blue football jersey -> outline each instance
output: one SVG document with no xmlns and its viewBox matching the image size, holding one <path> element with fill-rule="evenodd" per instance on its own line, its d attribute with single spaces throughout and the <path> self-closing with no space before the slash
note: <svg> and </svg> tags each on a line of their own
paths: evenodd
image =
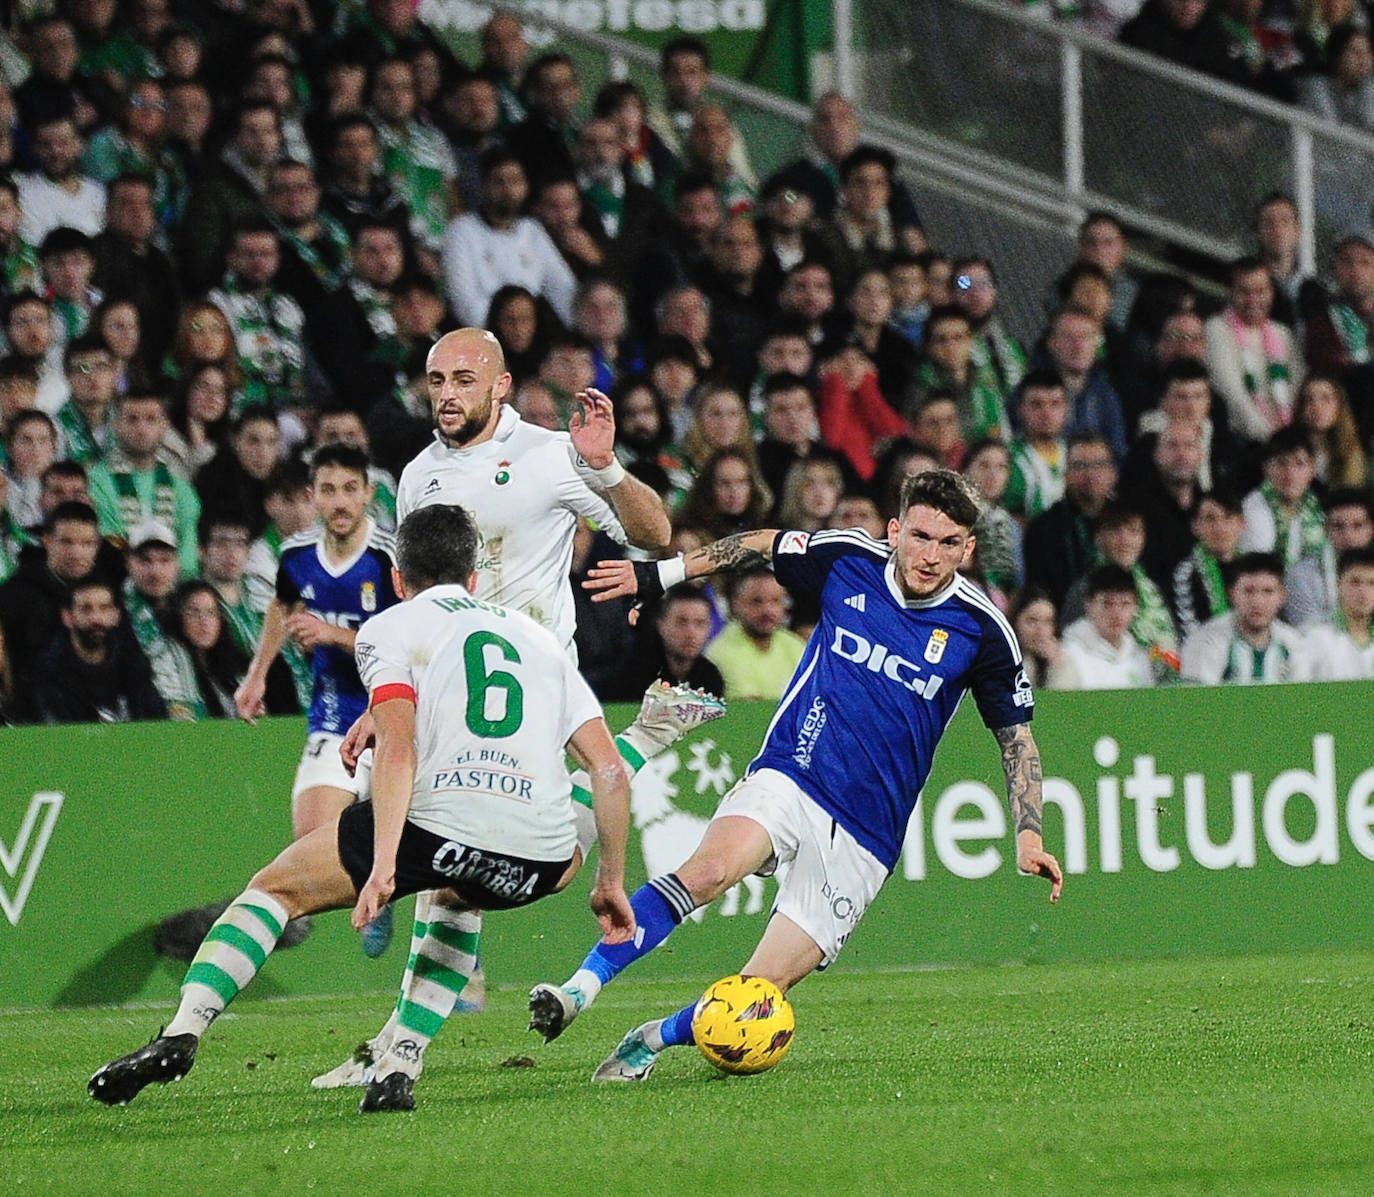
<svg viewBox="0 0 1374 1197">
<path fill-rule="evenodd" d="M 310 614 L 334 626 L 355 630 L 370 617 L 399 601 L 390 578 L 395 552 L 393 537 L 372 525 L 363 548 L 352 560 L 334 568 L 325 558 L 322 529 L 304 532 L 285 541 L 277 568 L 276 597 L 288 607 L 301 603 Z M 331 645 L 318 647 L 312 652 L 313 688 L 308 717 L 308 731 L 343 735 L 367 706 L 368 694 L 361 682 L 352 652 Z"/>
<path fill-rule="evenodd" d="M 986 725 L 996 728 L 1030 721 L 1034 701 L 1016 638 L 1007 620 L 981 590 L 960 575 L 943 594 L 931 600 L 906 600 L 900 591 L 888 546 L 855 529 L 814 533 L 780 532 L 773 545 L 773 566 L 780 583 L 818 595 L 822 612 L 805 653 L 770 725 L 763 748 L 749 769 L 767 767 L 785 773 L 891 871 L 898 860 L 907 826 L 942 735 L 966 691 L 971 691 Z"/>
</svg>

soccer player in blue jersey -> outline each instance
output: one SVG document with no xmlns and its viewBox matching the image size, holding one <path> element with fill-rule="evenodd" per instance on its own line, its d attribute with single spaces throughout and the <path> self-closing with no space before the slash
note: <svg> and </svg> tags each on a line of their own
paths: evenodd
<svg viewBox="0 0 1374 1197">
<path fill-rule="evenodd" d="M 664 563 L 603 562 L 584 584 L 602 599 L 631 594 L 646 599 L 685 579 L 770 561 L 779 580 L 817 595 L 822 616 L 770 726 L 762 751 L 720 805 L 695 853 L 676 872 L 652 879 L 631 897 L 639 931 L 632 943 L 598 943 L 565 985 L 537 985 L 530 996 L 531 1027 L 552 1041 L 610 980 L 663 941 L 679 922 L 751 873 L 767 874 L 787 864 L 769 924 L 742 974 L 765 977 L 784 991 L 834 959 L 899 858 L 905 831 L 941 736 L 968 691 L 1001 747 L 1020 872 L 1048 878 L 1052 903 L 1060 898 L 1063 872 L 1042 843 L 1041 762 L 1029 725 L 1034 701 L 1014 631 L 985 594 L 957 572 L 972 557 L 979 502 L 976 491 L 956 473 L 938 469 L 907 478 L 901 493 L 900 518 L 889 521 L 887 544 L 856 530 L 804 532 L 765 530 L 737 534 Z M 664 1048 L 691 1043 L 694 1002 L 668 1017 L 632 1029 L 592 1076 L 594 1081 L 635 1081 L 647 1077 Z"/>
<path fill-rule="evenodd" d="M 262 714 L 267 672 L 288 637 L 312 654 L 313 687 L 307 722 L 307 739 L 292 791 L 293 835 L 297 839 L 330 822 L 356 801 L 367 778 L 350 776 L 340 759 L 339 746 L 352 723 L 367 709 L 367 695 L 354 661 L 355 634 L 364 621 L 399 601 L 393 587 L 394 538 L 376 527 L 365 514 L 372 495 L 366 454 L 349 446 L 332 443 L 317 450 L 311 467 L 312 492 L 321 523 L 285 541 L 278 565 L 276 595 L 267 612 L 257 649 L 234 700 L 238 714 L 250 722 Z M 390 907 L 364 934 L 364 948 L 372 957 L 383 952 L 390 935 Z"/>
</svg>

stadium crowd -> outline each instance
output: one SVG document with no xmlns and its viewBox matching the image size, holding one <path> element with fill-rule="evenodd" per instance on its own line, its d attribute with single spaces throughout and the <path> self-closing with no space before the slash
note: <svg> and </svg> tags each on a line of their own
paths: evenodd
<svg viewBox="0 0 1374 1197">
<path fill-rule="evenodd" d="M 1280 101 L 1297 104 L 1327 119 L 1374 132 L 1374 55 L 1371 51 L 1369 6 L 1366 0 L 1010 0 L 1013 5 L 1038 15 L 1076 22 L 1131 47 Z"/>
<path fill-rule="evenodd" d="M 1143 0 L 1108 0 L 1103 5 L 1093 1 L 1109 26 L 1118 24 L 1122 43 L 1284 102 L 1297 103 L 1329 119 L 1374 130 L 1374 62 L 1371 58 L 1368 9 L 1363 0 Z"/>
<path fill-rule="evenodd" d="M 1296 207 L 1282 194 L 1257 198 L 1252 255 L 1231 266 L 1228 301 L 1217 311 L 1183 278 L 1133 272 L 1126 231 L 1109 212 L 1086 217 L 1034 343 L 1021 345 L 999 318 L 996 265 L 965 246 L 932 246 L 888 152 L 864 143 L 855 109 L 836 93 L 820 97 L 794 162 L 761 179 L 730 112 L 711 98 L 708 48 L 687 36 L 665 46 L 656 95 L 616 81 L 589 96 L 566 54 L 532 54 L 517 17 L 498 11 L 482 31 L 480 62 L 461 62 L 405 0 L 341 4 L 69 0 L 0 43 L 0 708 L 9 722 L 228 717 L 270 604 L 282 541 L 314 524 L 308 462 L 313 447 L 341 441 L 371 453 L 374 522 L 394 526 L 396 474 L 432 437 L 424 358 L 439 333 L 467 324 L 493 329 L 505 349 L 516 410 L 531 423 L 566 429 L 578 392 L 596 386 L 613 396 L 620 460 L 666 498 L 679 551 L 752 527 L 862 527 L 882 538 L 903 476 L 934 464 L 965 471 L 987 499 L 971 573 L 1016 623 L 1036 685 L 1082 688 L 1374 677 L 1374 505 L 1368 469 L 1374 434 L 1374 235 L 1358 230 L 1339 242 L 1325 280 L 1300 276 Z M 578 602 L 580 664 L 603 700 L 636 698 L 655 673 L 744 697 L 779 698 L 815 615 L 766 573 L 669 594 L 654 616 L 631 628 L 622 605 Z M 295 711 L 310 692 L 305 654 L 297 645 L 271 677 L 268 710 Z M 574 577 L 619 549 L 587 526 L 574 553 Z M 1319 4 L 1330 25 L 1363 13 L 1359 5 Z M 1201 8 L 1194 0 L 1149 0 L 1145 13 Z"/>
</svg>

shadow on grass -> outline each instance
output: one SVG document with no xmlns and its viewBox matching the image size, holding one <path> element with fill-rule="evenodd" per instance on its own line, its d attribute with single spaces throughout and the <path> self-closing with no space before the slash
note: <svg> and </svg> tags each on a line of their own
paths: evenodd
<svg viewBox="0 0 1374 1197">
<path fill-rule="evenodd" d="M 125 1003 L 147 997 L 149 985 L 156 974 L 166 978 L 166 993 L 155 995 L 174 998 L 186 969 L 184 964 L 159 955 L 155 947 L 157 924 L 151 924 L 126 935 L 72 975 L 53 1001 L 56 1007 L 76 1007 Z M 274 981 L 269 972 L 254 979 L 253 996 L 265 998 L 279 995 L 286 991 Z"/>
</svg>

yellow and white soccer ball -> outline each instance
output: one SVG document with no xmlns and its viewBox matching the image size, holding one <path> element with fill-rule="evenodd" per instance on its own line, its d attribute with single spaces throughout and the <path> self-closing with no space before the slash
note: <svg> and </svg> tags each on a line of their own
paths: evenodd
<svg viewBox="0 0 1374 1197">
<path fill-rule="evenodd" d="M 692 1025 L 696 1045 L 704 1057 L 719 1069 L 732 1074 L 750 1074 L 766 1071 L 778 1063 L 787 1052 L 793 1038 L 795 1023 L 793 1009 L 781 991 L 771 982 L 759 977 L 746 978 L 737 974 L 715 982 L 702 995 L 695 1008 Z"/>
</svg>

